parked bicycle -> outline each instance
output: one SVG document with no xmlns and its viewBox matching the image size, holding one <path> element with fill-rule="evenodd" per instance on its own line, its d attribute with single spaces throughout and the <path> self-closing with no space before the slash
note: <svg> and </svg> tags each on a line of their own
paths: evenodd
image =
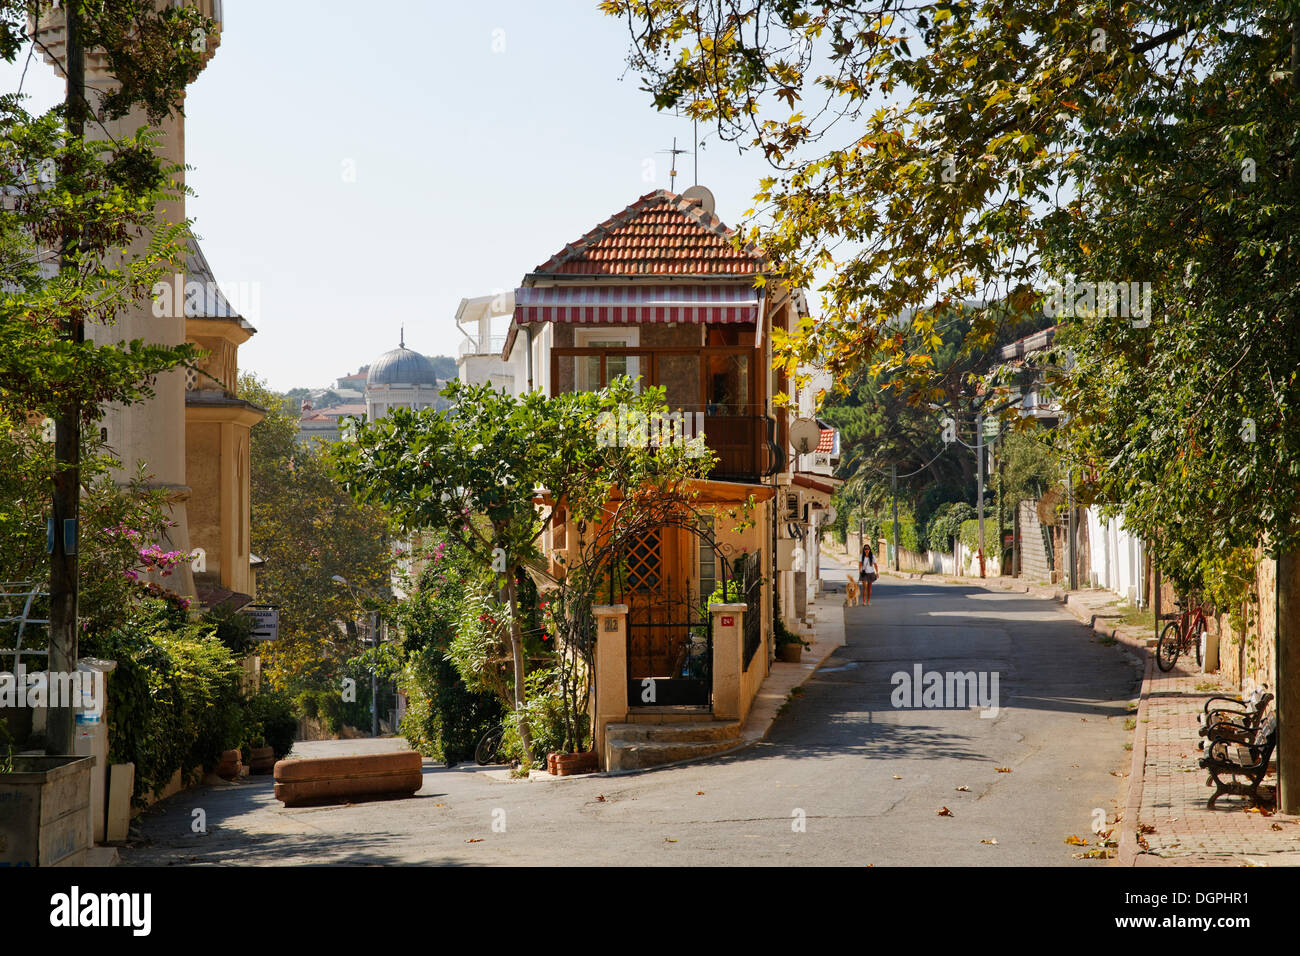
<svg viewBox="0 0 1300 956">
<path fill-rule="evenodd" d="M 1156 661 L 1160 670 L 1167 672 L 1173 669 L 1180 655 L 1194 652 L 1198 666 L 1202 663 L 1202 639 L 1207 630 L 1206 618 L 1200 601 L 1189 598 L 1187 603 L 1176 601 L 1175 605 L 1181 609 L 1176 619 L 1169 622 L 1162 631 L 1157 646 Z"/>
<path fill-rule="evenodd" d="M 498 763 L 506 727 L 503 722 L 488 729 L 481 737 L 475 749 L 475 761 L 482 766 L 486 766 Z"/>
</svg>

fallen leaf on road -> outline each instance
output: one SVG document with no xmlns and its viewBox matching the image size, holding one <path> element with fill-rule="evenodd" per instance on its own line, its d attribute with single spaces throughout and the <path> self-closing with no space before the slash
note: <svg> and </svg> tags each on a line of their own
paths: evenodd
<svg viewBox="0 0 1300 956">
<path fill-rule="evenodd" d="M 665 842 L 672 843 L 674 843 L 679 842 L 675 839 L 669 838 L 665 838 Z"/>
<path fill-rule="evenodd" d="M 698 791 L 697 790 L 696 795 L 705 795 L 705 792 L 703 791 Z"/>
<path fill-rule="evenodd" d="M 1271 823 L 1271 830 L 1279 831 L 1283 829 L 1282 825 L 1278 823 Z"/>
<path fill-rule="evenodd" d="M 894 774 L 896 775 L 893 775 L 893 779 L 900 780 L 903 778 L 899 775 Z"/>
<path fill-rule="evenodd" d="M 1139 824 L 1137 831 L 1140 834 L 1154 833 L 1156 829 L 1152 824 Z"/>
<path fill-rule="evenodd" d="M 959 792 L 969 792 L 969 786 L 959 786 L 954 789 Z"/>
<path fill-rule="evenodd" d="M 1076 835 L 1071 835 L 1065 839 L 1065 844 L 1080 846 L 1088 846 L 1088 841 Z"/>
<path fill-rule="evenodd" d="M 606 797 L 602 794 L 597 796 L 596 800 L 598 801 L 596 802 L 606 802 Z"/>
<path fill-rule="evenodd" d="M 472 838 L 465 841 L 468 843 L 472 843 L 483 842 L 483 838 Z"/>
<path fill-rule="evenodd" d="M 995 839 L 981 839 L 981 844 L 993 845 L 997 845 L 998 841 Z"/>
<path fill-rule="evenodd" d="M 1073 858 L 1078 859 L 1109 859 L 1114 856 L 1114 852 L 1110 849 L 1096 848 L 1080 853 L 1072 854 Z"/>
<path fill-rule="evenodd" d="M 935 812 L 940 816 L 946 816 L 950 817 L 954 815 L 950 809 L 945 806 Z"/>
<path fill-rule="evenodd" d="M 1008 773 L 1012 772 L 1012 769 L 1008 767 L 996 767 L 995 770 L 999 773 Z"/>
<path fill-rule="evenodd" d="M 1085 717 L 1086 718 L 1081 718 L 1079 719 L 1083 722 L 1087 722 L 1088 719 Z"/>
</svg>

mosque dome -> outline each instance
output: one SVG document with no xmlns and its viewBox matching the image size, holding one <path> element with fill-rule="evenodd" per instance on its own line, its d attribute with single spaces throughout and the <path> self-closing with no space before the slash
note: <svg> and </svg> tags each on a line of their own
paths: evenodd
<svg viewBox="0 0 1300 956">
<path fill-rule="evenodd" d="M 402 345 L 397 348 L 386 352 L 372 363 L 369 369 L 366 382 L 366 387 L 385 386 L 437 386 L 437 378 L 432 362 L 425 356 Z"/>
</svg>

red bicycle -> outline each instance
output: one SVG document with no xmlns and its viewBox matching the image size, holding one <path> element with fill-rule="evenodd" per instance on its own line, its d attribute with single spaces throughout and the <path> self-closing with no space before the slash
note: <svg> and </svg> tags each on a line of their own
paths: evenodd
<svg viewBox="0 0 1300 956">
<path fill-rule="evenodd" d="M 1186 605 L 1176 600 L 1175 605 L 1181 609 L 1176 619 L 1169 622 L 1162 631 L 1157 646 L 1156 662 L 1160 670 L 1167 672 L 1172 670 L 1181 654 L 1190 653 L 1194 650 L 1198 667 L 1202 662 L 1202 637 L 1207 631 L 1207 623 L 1201 602 L 1197 600 Z"/>
</svg>

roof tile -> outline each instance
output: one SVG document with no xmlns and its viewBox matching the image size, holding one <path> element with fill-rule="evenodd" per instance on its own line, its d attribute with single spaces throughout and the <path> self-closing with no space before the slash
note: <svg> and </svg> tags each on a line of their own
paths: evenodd
<svg viewBox="0 0 1300 956">
<path fill-rule="evenodd" d="M 645 195 L 564 248 L 534 271 L 541 274 L 592 275 L 754 275 L 764 267 L 761 252 L 753 247 L 740 251 L 733 243 L 734 231 L 724 226 L 717 216 L 704 211 L 698 203 L 662 189 Z"/>
</svg>

